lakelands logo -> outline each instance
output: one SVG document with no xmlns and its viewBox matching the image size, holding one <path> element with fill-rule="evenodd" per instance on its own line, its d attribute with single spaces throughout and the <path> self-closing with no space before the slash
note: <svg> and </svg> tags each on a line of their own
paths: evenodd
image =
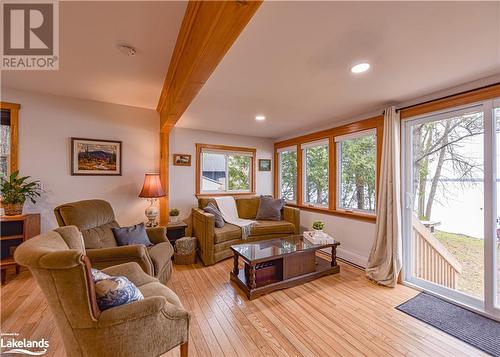
<svg viewBox="0 0 500 357">
<path fill-rule="evenodd" d="M 58 2 L 49 0 L 41 1 L 19 1 L 7 0 L 2 2 L 3 37 L 2 38 L 2 57 L 0 69 L 5 70 L 58 70 L 59 42 L 59 19 Z"/>
<path fill-rule="evenodd" d="M 44 355 L 47 353 L 49 346 L 49 341 L 45 340 L 44 338 L 37 340 L 19 339 L 19 333 L 1 333 L 0 344 L 1 354 L 21 354 L 35 356 L 39 356 Z"/>
</svg>

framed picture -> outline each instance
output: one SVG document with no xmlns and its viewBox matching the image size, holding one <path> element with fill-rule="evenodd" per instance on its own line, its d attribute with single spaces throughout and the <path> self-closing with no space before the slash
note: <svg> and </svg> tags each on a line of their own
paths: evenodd
<svg viewBox="0 0 500 357">
<path fill-rule="evenodd" d="M 259 164 L 259 171 L 271 171 L 271 159 L 260 159 L 258 160 Z"/>
<path fill-rule="evenodd" d="M 191 155 L 189 154 L 173 154 L 173 164 L 176 166 L 191 166 Z"/>
<path fill-rule="evenodd" d="M 122 141 L 117 141 L 81 138 L 71 138 L 71 175 L 104 176 L 122 176 L 122 163 Z"/>
</svg>

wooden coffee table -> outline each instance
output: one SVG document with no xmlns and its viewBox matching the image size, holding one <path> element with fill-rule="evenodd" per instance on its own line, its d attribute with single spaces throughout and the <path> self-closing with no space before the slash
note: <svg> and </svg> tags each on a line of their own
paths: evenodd
<svg viewBox="0 0 500 357">
<path fill-rule="evenodd" d="M 312 244 L 301 236 L 297 235 L 283 238 L 231 246 L 234 256 L 234 266 L 229 277 L 244 291 L 250 300 L 262 295 L 273 291 L 298 285 L 326 275 L 339 273 L 340 269 L 336 261 L 336 249 L 340 243 L 335 241 L 328 244 Z M 325 248 L 331 248 L 331 262 L 316 255 L 316 251 Z M 240 256 L 244 263 L 244 269 L 239 270 L 239 260 Z"/>
</svg>

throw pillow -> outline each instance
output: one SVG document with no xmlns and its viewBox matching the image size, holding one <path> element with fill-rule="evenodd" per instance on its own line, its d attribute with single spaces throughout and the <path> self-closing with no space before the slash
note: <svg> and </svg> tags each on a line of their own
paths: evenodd
<svg viewBox="0 0 500 357">
<path fill-rule="evenodd" d="M 149 239 L 143 222 L 136 225 L 128 227 L 115 228 L 111 228 L 118 245 L 120 246 L 129 245 L 137 245 L 141 244 L 147 246 L 153 245 Z"/>
<path fill-rule="evenodd" d="M 92 276 L 94 280 L 97 303 L 101 311 L 135 301 L 144 299 L 144 297 L 139 289 L 129 279 L 124 276 L 110 276 L 97 269 L 92 269 Z"/>
<path fill-rule="evenodd" d="M 265 196 L 261 196 L 259 206 L 256 217 L 257 220 L 270 220 L 277 221 L 281 220 L 281 211 L 285 203 L 285 199 L 274 199 L 271 197 Z"/>
<path fill-rule="evenodd" d="M 210 201 L 204 209 L 205 212 L 209 213 L 214 215 L 215 225 L 216 228 L 220 228 L 224 227 L 225 223 L 221 213 L 217 207 L 211 202 Z"/>
</svg>

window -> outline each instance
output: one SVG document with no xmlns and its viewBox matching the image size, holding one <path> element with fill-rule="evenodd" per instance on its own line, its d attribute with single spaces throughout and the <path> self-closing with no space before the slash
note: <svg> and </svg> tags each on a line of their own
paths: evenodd
<svg viewBox="0 0 500 357">
<path fill-rule="evenodd" d="M 383 135 L 383 115 L 373 117 L 353 123 L 294 138 L 288 139 L 275 143 L 275 156 L 277 161 L 275 183 L 275 195 L 285 199 L 290 204 L 306 210 L 373 222 L 377 219 L 375 214 L 377 193 L 376 186 L 378 171 L 377 166 L 381 158 L 381 140 L 376 140 Z"/>
<path fill-rule="evenodd" d="M 226 154 L 221 154 L 206 152 L 202 153 L 202 171 L 201 190 L 204 191 L 214 192 L 221 191 L 226 191 L 227 169 Z"/>
<path fill-rule="evenodd" d="M 487 98 L 477 103 L 479 90 L 474 95 L 462 94 L 459 100 L 449 101 L 455 105 L 409 117 L 402 124 L 402 173 L 404 178 L 402 187 L 403 247 L 404 280 L 423 289 L 494 316 L 500 316 L 498 281 L 500 258 L 498 254 L 500 231 L 498 166 L 500 162 L 498 144 L 500 136 L 498 131 L 500 99 Z M 499 85 L 495 93 L 500 95 Z"/>
<path fill-rule="evenodd" d="M 297 151 L 296 146 L 291 147 L 278 150 L 279 170 L 279 197 L 284 199 L 289 202 L 296 202 L 297 188 Z"/>
<path fill-rule="evenodd" d="M 1 109 L 1 114 L 0 137 L 0 176 L 5 177 L 9 175 L 10 161 L 10 146 L 11 140 L 10 135 L 11 131 L 10 122 L 10 111 Z"/>
<path fill-rule="evenodd" d="M 302 145 L 303 165 L 304 170 L 303 189 L 303 201 L 305 204 L 319 206 L 328 206 L 329 186 L 329 149 L 328 140 L 323 140 L 317 142 L 309 143 Z"/>
<path fill-rule="evenodd" d="M 197 176 L 198 186 L 197 194 L 238 193 L 250 193 L 255 191 L 253 174 L 254 176 L 255 149 L 209 145 L 205 144 L 197 144 L 197 164 L 199 168 Z"/>
<path fill-rule="evenodd" d="M 375 213 L 376 185 L 376 160 L 377 162 L 376 147 L 377 143 L 375 130 L 369 130 L 341 136 L 335 138 L 337 153 L 337 208 L 342 210 L 351 211 L 357 211 Z"/>
<path fill-rule="evenodd" d="M 18 136 L 18 118 L 20 105 L 15 103 L 0 102 L 0 159 L 0 176 L 4 177 L 17 170 Z"/>
</svg>

